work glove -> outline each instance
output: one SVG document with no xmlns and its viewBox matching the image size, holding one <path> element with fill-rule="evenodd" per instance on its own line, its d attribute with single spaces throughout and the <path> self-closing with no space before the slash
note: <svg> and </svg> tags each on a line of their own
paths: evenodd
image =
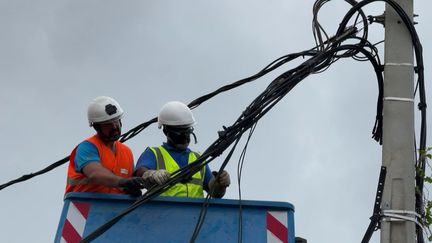
<svg viewBox="0 0 432 243">
<path fill-rule="evenodd" d="M 212 173 L 214 176 L 209 182 L 209 193 L 210 191 L 212 197 L 218 198 L 222 198 L 226 191 L 226 189 L 230 184 L 230 177 L 227 171 L 223 170 L 217 177 L 217 172 L 213 171 Z"/>
<path fill-rule="evenodd" d="M 143 173 L 142 177 L 145 183 L 146 184 L 150 184 L 155 185 L 153 184 L 161 185 L 165 184 L 170 178 L 170 173 L 167 171 L 162 169 L 160 170 L 148 170 Z"/>
<path fill-rule="evenodd" d="M 219 175 L 220 176 L 216 177 L 217 173 L 218 172 L 212 172 L 217 179 L 216 178 L 216 183 L 217 183 L 221 186 L 226 188 L 227 187 L 229 186 L 231 182 L 230 181 L 230 177 L 227 171 L 223 170 Z"/>
<path fill-rule="evenodd" d="M 145 183 L 142 177 L 133 177 L 131 178 L 124 178 L 120 179 L 118 183 L 118 187 L 122 188 L 122 190 L 126 193 L 131 195 L 132 196 L 137 197 L 142 195 L 141 188 L 142 190 L 145 186 Z"/>
</svg>

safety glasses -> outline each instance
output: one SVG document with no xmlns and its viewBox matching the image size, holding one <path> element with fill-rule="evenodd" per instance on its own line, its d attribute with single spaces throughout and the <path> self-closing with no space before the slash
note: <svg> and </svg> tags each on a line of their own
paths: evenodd
<svg viewBox="0 0 432 243">
<path fill-rule="evenodd" d="M 167 127 L 169 132 L 179 136 L 184 135 L 189 135 L 193 133 L 194 129 L 193 127 L 177 128 L 179 127 Z"/>
</svg>

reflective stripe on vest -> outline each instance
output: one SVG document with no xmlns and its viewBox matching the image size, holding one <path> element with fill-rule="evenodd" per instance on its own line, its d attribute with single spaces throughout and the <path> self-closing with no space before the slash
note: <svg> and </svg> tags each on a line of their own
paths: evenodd
<svg viewBox="0 0 432 243">
<path fill-rule="evenodd" d="M 175 196 L 198 197 L 203 197 L 203 184 L 205 173 L 205 166 L 200 171 L 193 175 L 191 180 L 186 183 L 178 183 L 173 186 L 166 191 L 159 195 L 163 196 Z M 154 154 L 156 159 L 156 163 L 157 169 L 164 169 L 171 173 L 171 174 L 180 169 L 179 165 L 177 163 L 163 146 L 153 147 L 150 148 Z M 190 151 L 188 158 L 188 164 L 193 162 L 200 156 L 198 153 Z"/>
<path fill-rule="evenodd" d="M 81 185 L 85 185 L 90 183 L 90 180 L 88 178 L 78 179 L 74 179 L 70 177 L 67 178 L 67 183 L 72 186 Z"/>
</svg>

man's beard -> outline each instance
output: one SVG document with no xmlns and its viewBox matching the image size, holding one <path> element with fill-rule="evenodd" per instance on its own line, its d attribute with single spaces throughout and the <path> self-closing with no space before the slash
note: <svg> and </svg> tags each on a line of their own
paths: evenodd
<svg viewBox="0 0 432 243">
<path fill-rule="evenodd" d="M 121 134 L 121 129 L 117 128 L 114 128 L 109 131 L 108 135 L 100 133 L 99 136 L 100 134 L 101 139 L 105 142 L 112 142 L 116 141 L 120 138 Z"/>
</svg>

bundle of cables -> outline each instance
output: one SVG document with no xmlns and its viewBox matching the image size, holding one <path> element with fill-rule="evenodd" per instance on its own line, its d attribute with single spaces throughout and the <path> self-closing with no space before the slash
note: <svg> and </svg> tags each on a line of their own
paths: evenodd
<svg viewBox="0 0 432 243">
<path fill-rule="evenodd" d="M 328 46 L 320 50 L 316 47 L 309 50 L 284 56 L 278 59 L 270 64 L 260 72 L 246 79 L 238 81 L 230 87 L 255 79 L 288 62 L 300 57 L 310 57 L 300 65 L 283 73 L 273 80 L 264 91 L 247 106 L 240 116 L 231 126 L 225 127 L 219 133 L 219 138 L 209 146 L 201 156 L 196 161 L 174 173 L 169 181 L 164 185 L 154 187 L 149 190 L 131 206 L 106 223 L 83 239 L 82 242 L 88 242 L 94 239 L 108 229 L 122 217 L 130 212 L 142 204 L 150 200 L 173 185 L 189 177 L 197 172 L 204 166 L 209 163 L 232 145 L 231 149 L 221 166 L 220 171 L 226 166 L 240 139 L 247 130 L 252 131 L 260 119 L 269 111 L 290 91 L 301 81 L 311 74 L 319 72 L 327 68 L 339 58 L 350 57 L 361 53 L 371 62 L 376 73 L 380 94 L 378 101 L 377 120 L 375 128 L 376 137 L 380 139 L 382 135 L 377 133 L 381 131 L 382 123 L 381 113 L 382 111 L 382 93 L 383 85 L 382 68 L 378 56 L 375 52 L 371 53 L 369 50 L 377 50 L 374 46 L 366 40 L 362 38 L 358 39 L 355 35 L 357 31 L 355 27 L 346 28 L 342 26 L 336 37 L 327 41 Z M 194 242 L 197 236 L 204 217 L 207 206 L 204 206 L 196 227 L 192 235 L 190 242 Z M 215 95 L 219 91 L 216 91 L 192 102 L 189 106 L 193 108 L 200 104 L 206 99 Z M 359 44 L 353 44 L 345 45 L 342 43 L 348 39 L 360 40 Z"/>
<path fill-rule="evenodd" d="M 317 0 L 314 5 L 313 12 L 313 32 L 317 45 L 308 50 L 283 56 L 272 62 L 256 74 L 222 87 L 215 91 L 193 100 L 188 106 L 193 109 L 217 95 L 258 79 L 288 63 L 298 58 L 306 58 L 306 60 L 296 67 L 282 73 L 271 82 L 264 91 L 255 98 L 245 109 L 231 126 L 224 126 L 218 137 L 202 154 L 196 161 L 172 174 L 170 180 L 163 185 L 155 186 L 151 188 L 126 209 L 85 237 L 81 242 L 89 242 L 102 234 L 123 217 L 144 203 L 152 199 L 172 186 L 193 175 L 229 148 L 231 148 L 220 168 L 219 172 L 225 168 L 244 133 L 249 131 L 248 142 L 252 135 L 258 121 L 282 99 L 300 82 L 310 75 L 322 72 L 329 68 L 332 64 L 342 58 L 352 58 L 358 61 L 370 61 L 375 72 L 379 91 L 377 102 L 375 122 L 372 132 L 372 136 L 377 142 L 382 143 L 383 110 L 383 69 L 376 46 L 367 40 L 368 28 L 368 20 L 362 9 L 365 5 L 379 1 L 384 1 L 394 8 L 399 15 L 409 31 L 413 44 L 416 58 L 418 78 L 417 84 L 420 95 L 419 109 L 421 110 L 420 149 L 426 149 L 426 103 L 424 81 L 422 49 L 418 36 L 410 19 L 399 5 L 391 0 L 365 0 L 358 3 L 353 0 L 344 0 L 352 6 L 342 20 L 336 33 L 333 37 L 329 37 L 317 20 L 320 7 L 331 0 Z M 27 180 L 37 175 L 43 174 L 68 161 L 67 157 L 36 173 L 23 176 L 0 186 L 0 190 L 15 183 Z M 121 141 L 125 142 L 138 134 L 151 124 L 158 120 L 154 118 L 141 124 L 122 135 Z M 417 175 L 416 180 L 419 189 L 416 196 L 416 206 L 418 214 L 423 215 L 423 178 Z M 189 242 L 194 242 L 199 233 L 200 228 L 204 220 L 210 196 L 207 196 L 194 231 Z M 425 158 L 420 156 L 416 166 L 425 169 Z M 417 230 L 419 243 L 422 243 L 421 229 Z M 357 14 L 353 24 L 348 27 L 348 22 Z M 241 176 L 241 167 L 239 163 L 238 175 Z M 241 230 L 239 230 L 239 239 L 241 243 Z M 242 156 L 246 149 L 247 144 L 243 150 Z M 356 26 L 362 24 L 361 29 Z"/>
</svg>

